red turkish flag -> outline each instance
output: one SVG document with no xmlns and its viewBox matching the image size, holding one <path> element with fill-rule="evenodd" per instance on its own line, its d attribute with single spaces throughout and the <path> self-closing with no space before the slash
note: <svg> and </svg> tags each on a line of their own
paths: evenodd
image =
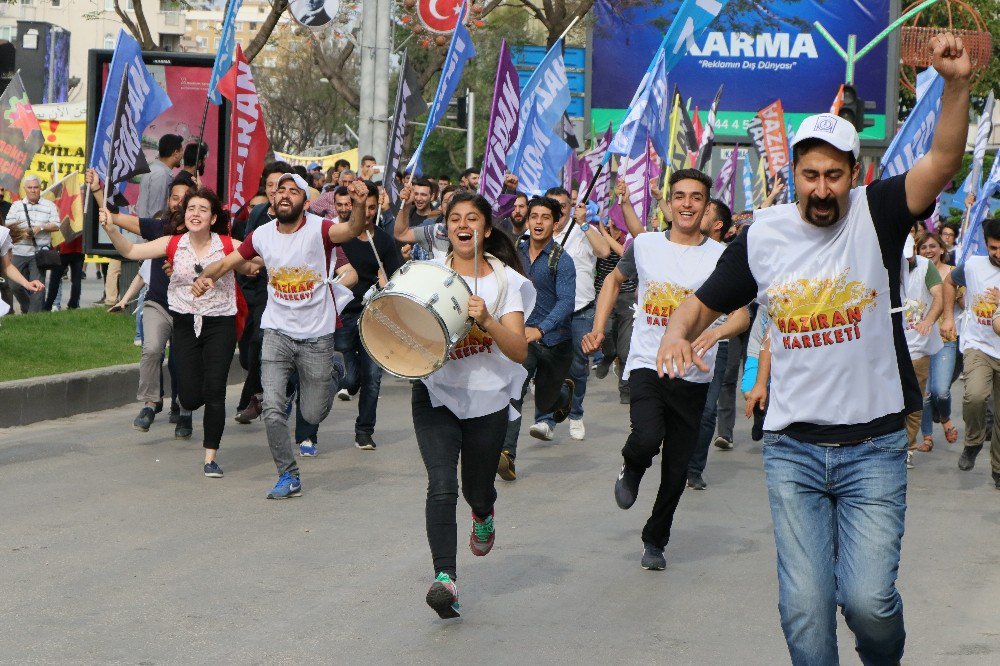
<svg viewBox="0 0 1000 666">
<path fill-rule="evenodd" d="M 219 80 L 218 91 L 232 103 L 232 118 L 230 134 L 228 197 L 228 210 L 234 218 L 245 206 L 247 202 L 256 194 L 269 146 L 265 130 L 263 113 L 254 82 L 252 72 L 239 44 L 237 44 L 233 67 Z"/>
</svg>

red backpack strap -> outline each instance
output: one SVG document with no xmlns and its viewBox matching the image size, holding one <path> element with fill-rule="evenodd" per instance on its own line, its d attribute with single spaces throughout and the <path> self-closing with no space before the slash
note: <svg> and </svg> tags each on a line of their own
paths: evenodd
<svg viewBox="0 0 1000 666">
<path fill-rule="evenodd" d="M 169 239 L 166 254 L 167 259 L 172 265 L 174 262 L 174 257 L 181 238 L 183 234 L 175 234 Z"/>
<path fill-rule="evenodd" d="M 234 249 L 233 238 L 229 235 L 220 235 L 219 238 L 222 243 L 224 250 L 227 255 L 232 253 Z"/>
</svg>

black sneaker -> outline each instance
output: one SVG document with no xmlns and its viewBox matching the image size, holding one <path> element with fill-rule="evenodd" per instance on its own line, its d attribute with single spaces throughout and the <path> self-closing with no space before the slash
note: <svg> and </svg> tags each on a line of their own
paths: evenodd
<svg viewBox="0 0 1000 666">
<path fill-rule="evenodd" d="M 567 378 L 564 382 L 567 389 L 567 396 L 564 404 L 561 405 L 553 411 L 552 417 L 555 423 L 561 423 L 569 416 L 573 401 L 575 389 L 575 384 L 573 380 Z"/>
<path fill-rule="evenodd" d="M 155 418 L 155 410 L 153 407 L 143 406 L 138 415 L 133 422 L 133 428 L 136 430 L 147 433 Z"/>
<path fill-rule="evenodd" d="M 687 487 L 697 490 L 703 490 L 708 487 L 701 474 L 692 472 L 688 472 L 687 477 Z"/>
<path fill-rule="evenodd" d="M 617 505 L 623 510 L 627 510 L 635 503 L 642 474 L 630 470 L 624 464 L 616 481 L 614 494 Z"/>
<path fill-rule="evenodd" d="M 367 450 L 371 451 L 376 450 L 376 444 L 373 440 L 371 434 L 365 433 L 357 433 L 355 439 L 357 448 L 363 450 Z"/>
<path fill-rule="evenodd" d="M 497 473 L 501 479 L 508 481 L 516 480 L 515 460 L 508 450 L 503 450 L 499 460 Z"/>
<path fill-rule="evenodd" d="M 604 379 L 608 375 L 610 368 L 611 363 L 603 361 L 594 366 L 594 371 L 596 378 L 600 379 Z"/>
<path fill-rule="evenodd" d="M 970 471 L 975 465 L 976 458 L 984 445 L 980 444 L 978 445 L 966 446 L 964 447 L 958 462 L 958 468 L 963 471 Z"/>
<path fill-rule="evenodd" d="M 175 428 L 175 439 L 190 439 L 193 433 L 192 420 L 192 415 L 188 414 L 189 415 L 179 415 Z"/>
<path fill-rule="evenodd" d="M 663 553 L 664 549 L 652 545 L 644 542 L 644 548 L 641 560 L 641 567 L 646 570 L 661 571 L 665 569 L 666 563 Z"/>
<path fill-rule="evenodd" d="M 214 461 L 213 461 L 204 465 L 204 476 L 212 478 L 223 478 L 223 471 L 219 465 Z"/>
</svg>

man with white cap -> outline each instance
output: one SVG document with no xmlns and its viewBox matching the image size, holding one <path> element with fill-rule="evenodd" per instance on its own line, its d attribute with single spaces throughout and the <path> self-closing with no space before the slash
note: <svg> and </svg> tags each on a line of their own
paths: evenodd
<svg viewBox="0 0 1000 666">
<path fill-rule="evenodd" d="M 792 164 L 797 202 L 755 211 L 753 224 L 728 247 L 710 278 L 673 313 L 655 361 L 659 372 L 678 377 L 705 366 L 690 344 L 719 315 L 757 300 L 770 316 L 771 385 L 766 417 L 763 456 L 778 558 L 779 612 L 793 664 L 838 664 L 836 609 L 840 604 L 863 664 L 897 664 L 902 657 L 905 638 L 901 599 L 896 587 L 906 503 L 906 414 L 920 409 L 921 397 L 902 328 L 901 265 L 905 240 L 916 221 L 929 214 L 938 195 L 961 166 L 968 125 L 970 60 L 960 38 L 945 33 L 931 38 L 932 64 L 945 81 L 938 124 L 929 151 L 904 174 L 855 189 L 861 140 L 850 122 L 826 113 L 806 118 L 795 135 Z"/>
<path fill-rule="evenodd" d="M 302 488 L 288 425 L 286 386 L 294 372 L 299 378 L 299 408 L 306 422 L 318 424 L 328 415 L 334 395 L 345 372 L 342 354 L 335 351 L 335 332 L 338 314 L 330 284 L 335 272 L 348 265 L 339 244 L 357 236 L 365 227 L 365 204 L 369 188 L 359 180 L 352 187 L 354 214 L 349 222 L 340 225 L 307 212 L 308 185 L 300 175 L 286 173 L 279 178 L 273 200 L 275 221 L 253 230 L 238 248 L 221 260 L 205 267 L 191 290 L 197 295 L 205 293 L 224 274 L 260 257 L 268 273 L 267 303 L 260 326 L 264 333 L 261 360 L 263 395 L 263 415 L 269 444 L 279 475 L 277 483 L 267 496 L 270 500 L 301 496 Z"/>
</svg>

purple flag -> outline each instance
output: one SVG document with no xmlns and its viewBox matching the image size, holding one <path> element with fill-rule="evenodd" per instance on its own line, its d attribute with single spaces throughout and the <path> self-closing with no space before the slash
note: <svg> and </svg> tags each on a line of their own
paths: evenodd
<svg viewBox="0 0 1000 666">
<path fill-rule="evenodd" d="M 519 123 L 520 88 L 517 70 L 513 65 L 507 44 L 503 40 L 499 57 L 495 87 L 488 129 L 486 150 L 480 178 L 480 192 L 496 210 L 507 170 L 507 156 L 518 135 Z"/>
<path fill-rule="evenodd" d="M 586 192 L 586 188 L 596 172 L 613 138 L 613 128 L 609 122 L 609 128 L 603 136 L 598 139 L 592 150 L 580 155 L 577 164 L 578 173 L 577 178 L 580 185 L 578 195 L 578 204 Z M 611 168 L 605 167 L 599 176 L 591 193 L 589 200 L 596 203 L 599 208 L 599 217 L 603 219 L 608 216 L 611 192 Z"/>
<path fill-rule="evenodd" d="M 739 144 L 736 144 L 732 151 L 729 159 L 725 162 L 716 179 L 713 188 L 717 194 L 715 195 L 732 210 L 735 199 L 735 177 L 739 153 Z"/>
<path fill-rule="evenodd" d="M 647 151 L 637 159 L 621 158 L 618 171 L 619 178 L 623 178 L 628 188 L 630 201 L 640 221 L 645 227 L 647 218 L 651 210 L 651 198 L 649 187 L 652 180 L 659 176 L 661 169 L 652 157 L 648 144 Z M 611 208 L 610 215 L 611 219 L 622 231 L 629 233 L 620 204 L 617 200 Z"/>
</svg>

